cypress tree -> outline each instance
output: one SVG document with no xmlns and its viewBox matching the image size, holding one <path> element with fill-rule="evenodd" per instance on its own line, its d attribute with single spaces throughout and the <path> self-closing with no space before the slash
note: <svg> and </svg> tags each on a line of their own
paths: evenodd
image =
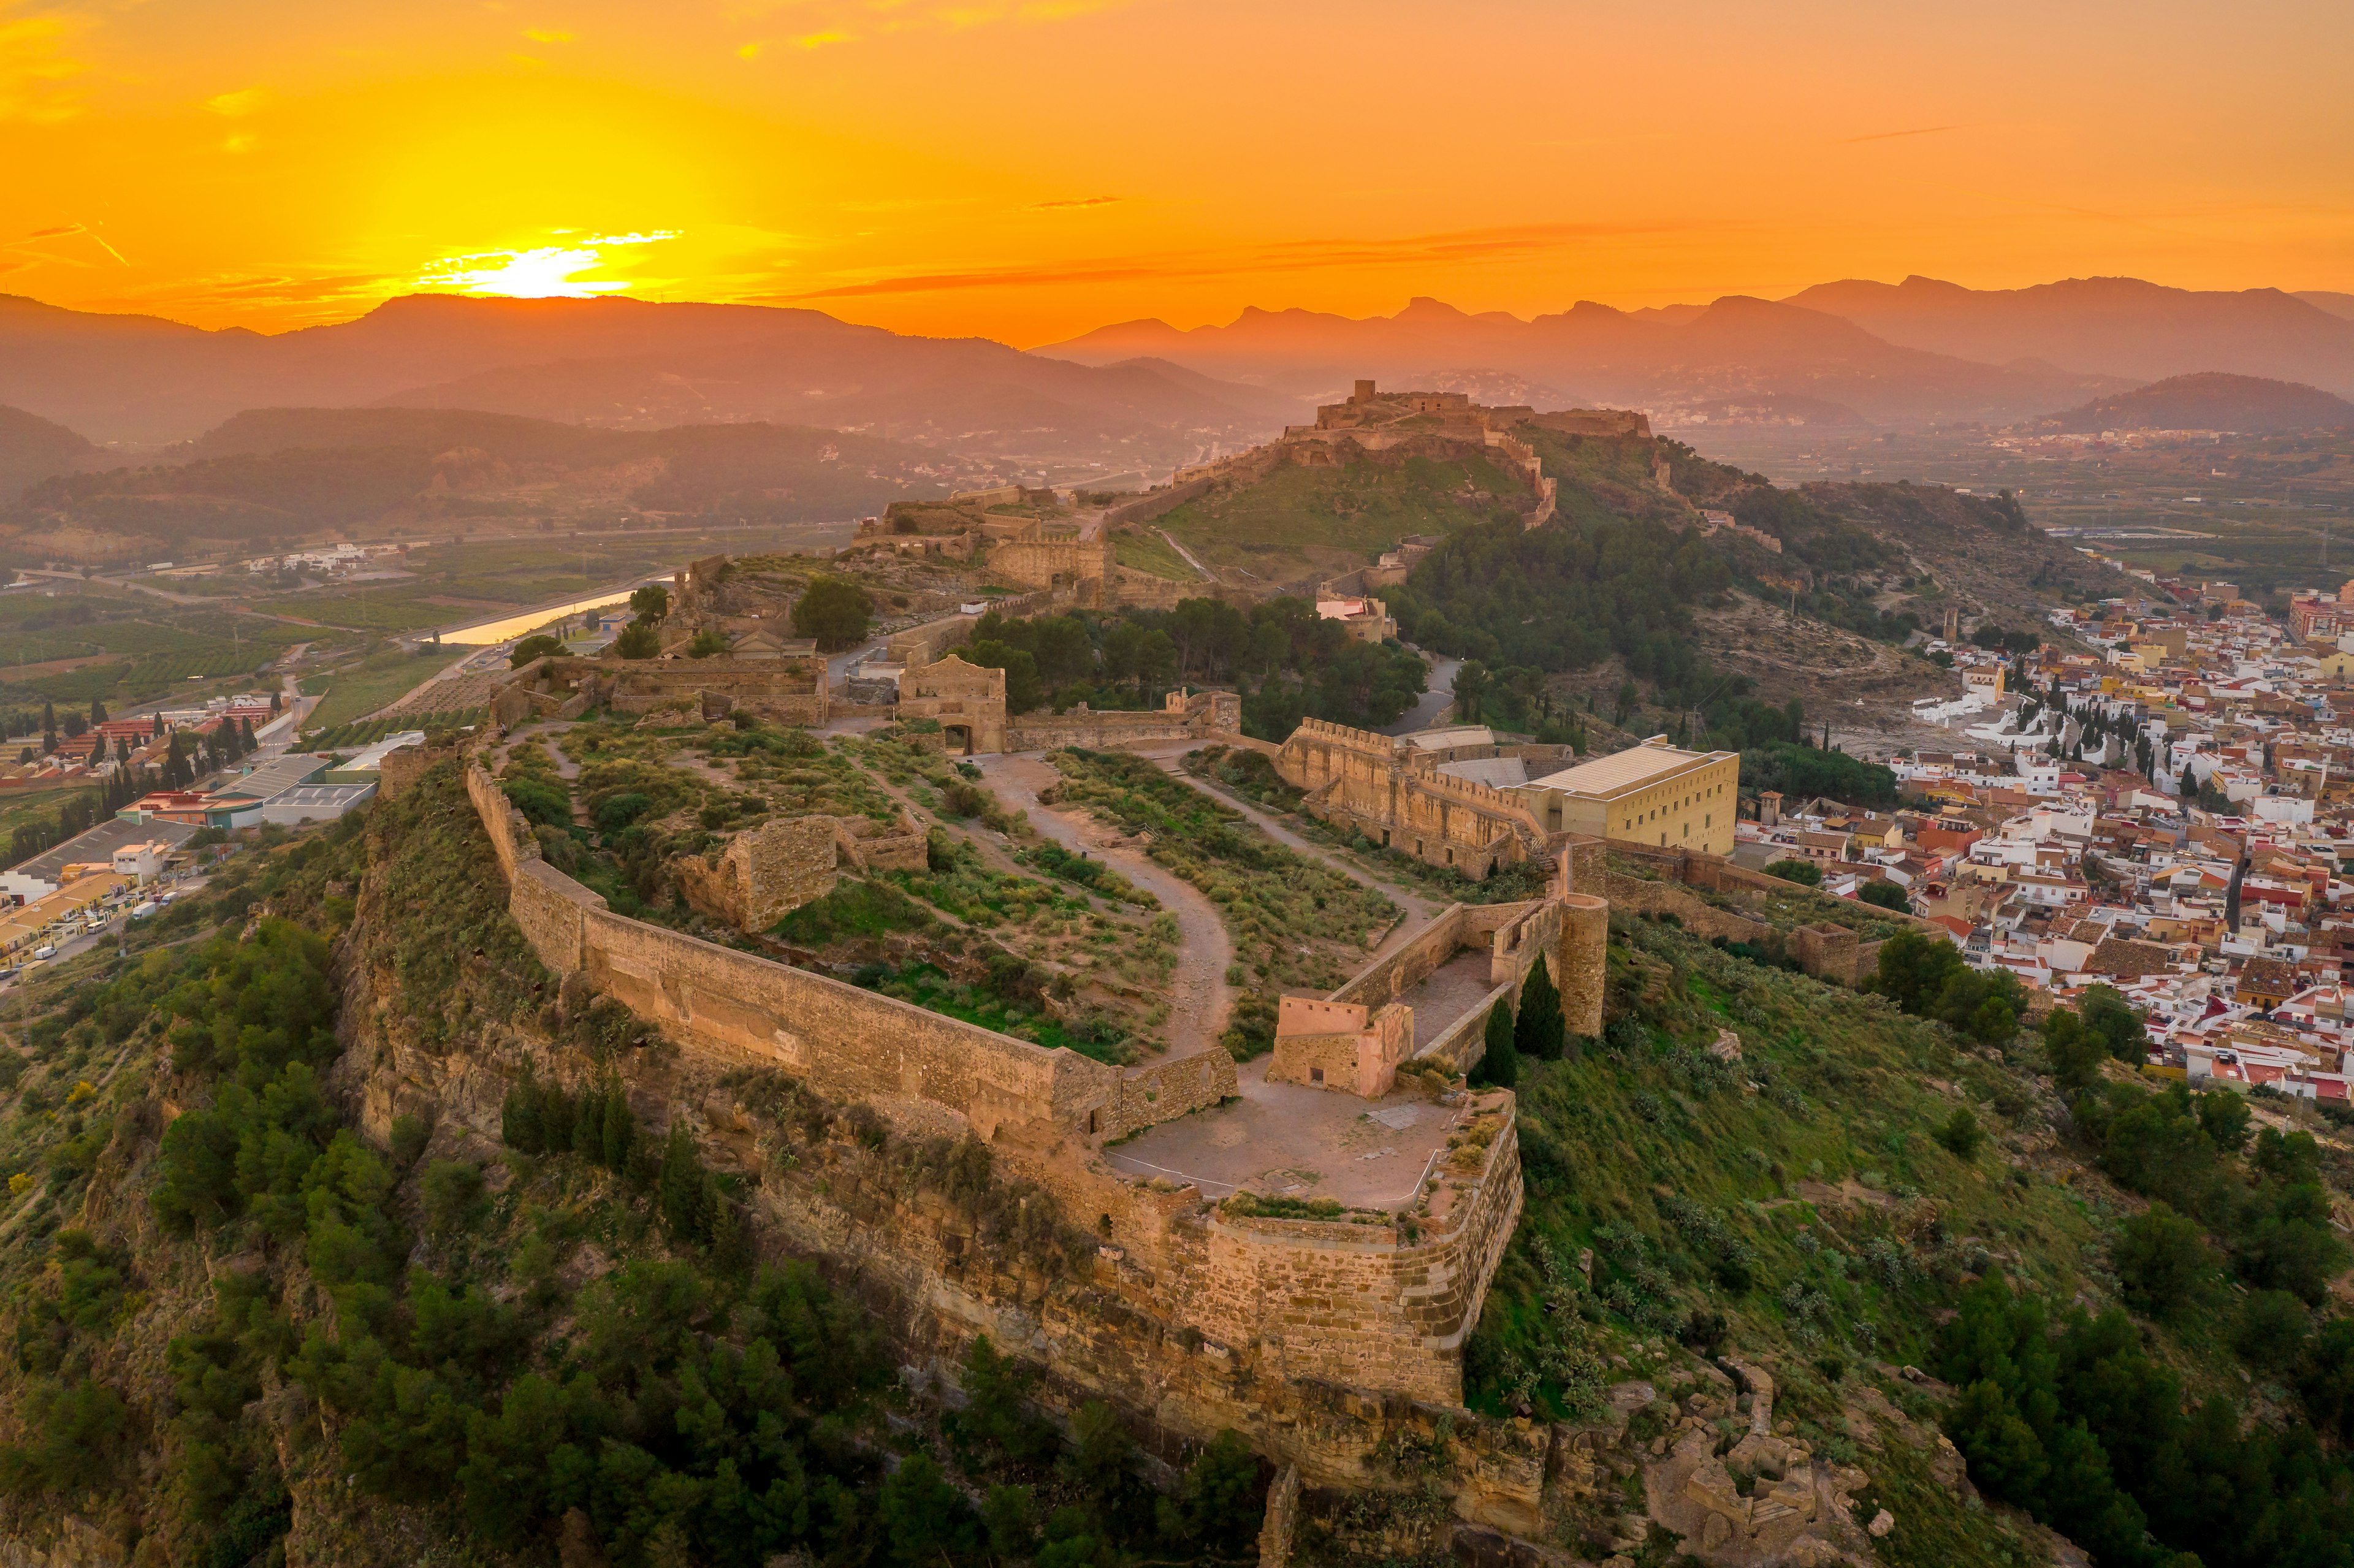
<svg viewBox="0 0 2354 1568">
<path fill-rule="evenodd" d="M 546 1146 L 540 1114 L 540 1096 L 536 1084 L 529 1076 L 508 1089 L 502 1105 L 502 1139 L 506 1145 L 527 1153 L 540 1153 Z"/>
<path fill-rule="evenodd" d="M 1518 1014 L 1514 1026 L 1514 1044 L 1518 1055 L 1544 1061 L 1560 1060 L 1564 1047 L 1565 1025 L 1558 993 L 1550 976 L 1548 959 L 1542 955 L 1522 986 Z"/>
<path fill-rule="evenodd" d="M 681 1240 L 700 1240 L 705 1224 L 705 1176 L 692 1135 L 683 1119 L 673 1119 L 667 1140 L 657 1183 L 657 1202 L 669 1230 Z"/>
<path fill-rule="evenodd" d="M 592 1086 L 584 1089 L 579 1098 L 569 1142 L 571 1150 L 593 1160 L 601 1160 L 606 1114 L 606 1095 L 602 1090 Z"/>
<path fill-rule="evenodd" d="M 601 1164 L 618 1173 L 627 1172 L 635 1133 L 633 1118 L 624 1095 L 616 1087 L 605 1097 L 605 1107 L 600 1131 Z"/>
<path fill-rule="evenodd" d="M 1483 1054 L 1474 1075 L 1479 1083 L 1509 1087 L 1518 1082 L 1519 1058 L 1514 1041 L 1515 1027 L 1511 1001 L 1508 998 L 1500 1001 L 1491 1008 L 1485 1023 Z"/>
</svg>

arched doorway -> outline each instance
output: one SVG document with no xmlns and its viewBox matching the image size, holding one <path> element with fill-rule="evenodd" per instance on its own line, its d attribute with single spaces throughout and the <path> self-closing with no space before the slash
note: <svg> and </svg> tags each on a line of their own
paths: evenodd
<svg viewBox="0 0 2354 1568">
<path fill-rule="evenodd" d="M 973 755 L 972 731 L 970 726 L 949 724 L 943 726 L 945 749 L 951 755 L 969 757 Z"/>
</svg>

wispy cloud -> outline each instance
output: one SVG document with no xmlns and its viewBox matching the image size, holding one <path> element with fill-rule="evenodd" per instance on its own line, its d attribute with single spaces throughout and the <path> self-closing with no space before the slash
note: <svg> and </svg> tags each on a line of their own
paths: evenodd
<svg viewBox="0 0 2354 1568">
<path fill-rule="evenodd" d="M 525 30 L 524 36 L 531 42 L 540 45 L 568 43 L 577 40 L 577 35 L 571 31 L 555 28 L 532 27 Z"/>
<path fill-rule="evenodd" d="M 1089 197 L 1052 200 L 1033 204 L 1031 210 L 1045 211 L 1097 207 L 1123 202 L 1126 198 L 1117 196 L 1097 196 Z"/>
<path fill-rule="evenodd" d="M 50 11 L 12 16 L 4 0 L 0 0 L 0 121 L 16 120 L 45 123 L 67 120 L 80 111 L 80 96 L 70 84 L 86 68 L 65 52 L 75 26 L 67 16 Z"/>
<path fill-rule="evenodd" d="M 1660 224 L 1543 224 L 1453 231 L 1389 239 L 1311 239 L 1222 250 L 1182 251 L 879 277 L 843 281 L 784 297 L 806 300 L 1000 289 L 1020 289 L 1142 280 L 1173 280 L 1379 267 L 1416 267 L 1440 262 L 1508 259 L 1568 249 L 1596 240 L 1668 232 L 1678 226 Z"/>
<path fill-rule="evenodd" d="M 1878 132 L 1845 139 L 1845 144 L 1853 144 L 1935 134 L 1957 130 L 1962 127 L 1948 124 Z"/>
<path fill-rule="evenodd" d="M 14 240 L 0 241 L 0 251 L 13 259 L 12 269 L 51 262 L 87 269 L 98 264 L 91 251 L 93 247 L 118 264 L 128 266 L 127 260 L 105 238 L 85 223 L 76 221 L 49 226 L 33 230 Z"/>
<path fill-rule="evenodd" d="M 268 97 L 267 90 L 257 87 L 222 93 L 204 101 L 204 107 L 214 113 L 229 118 L 239 118 L 250 114 L 263 106 Z"/>
</svg>

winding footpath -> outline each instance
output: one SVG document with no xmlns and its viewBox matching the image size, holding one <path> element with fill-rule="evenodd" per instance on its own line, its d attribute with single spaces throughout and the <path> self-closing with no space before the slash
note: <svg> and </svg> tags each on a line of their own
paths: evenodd
<svg viewBox="0 0 2354 1568">
<path fill-rule="evenodd" d="M 1180 1058 L 1219 1048 L 1233 999 L 1225 977 L 1235 958 L 1232 943 L 1214 904 L 1189 883 L 1153 862 L 1138 848 L 1118 842 L 1115 834 L 1088 816 L 1041 804 L 1039 795 L 1061 778 L 1038 754 L 1002 754 L 975 758 L 985 780 L 1009 809 L 1022 810 L 1041 834 L 1068 851 L 1103 861 L 1140 888 L 1153 895 L 1178 923 L 1180 940 L 1168 998 L 1169 1012 L 1164 1029 L 1169 1058 Z"/>
</svg>

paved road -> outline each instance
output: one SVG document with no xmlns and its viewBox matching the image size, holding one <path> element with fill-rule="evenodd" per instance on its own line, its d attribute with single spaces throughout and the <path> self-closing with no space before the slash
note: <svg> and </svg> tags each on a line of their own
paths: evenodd
<svg viewBox="0 0 2354 1568">
<path fill-rule="evenodd" d="M 1429 727 L 1439 720 L 1452 703 L 1452 684 L 1463 661 L 1453 657 L 1438 656 L 1418 650 L 1430 666 L 1426 691 L 1415 706 L 1394 723 L 1384 728 L 1381 733 L 1392 736 L 1404 736 Z"/>
</svg>

